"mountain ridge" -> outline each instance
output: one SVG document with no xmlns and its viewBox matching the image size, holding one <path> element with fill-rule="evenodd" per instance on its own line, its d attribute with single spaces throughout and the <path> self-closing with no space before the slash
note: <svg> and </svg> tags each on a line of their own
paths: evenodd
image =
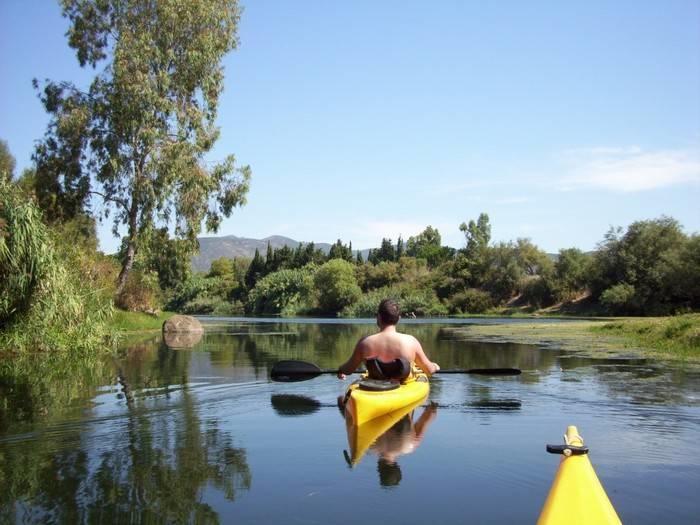
<svg viewBox="0 0 700 525">
<path fill-rule="evenodd" d="M 252 258 L 257 248 L 261 255 L 265 256 L 268 244 L 274 249 L 279 249 L 286 245 L 292 249 L 296 249 L 300 244 L 306 245 L 314 241 L 298 241 L 282 235 L 273 235 L 260 239 L 249 238 L 232 235 L 224 236 L 198 237 L 200 249 L 198 254 L 192 257 L 191 261 L 193 270 L 199 272 L 208 272 L 212 262 L 221 257 L 233 258 L 242 257 Z M 332 245 L 331 243 L 320 243 L 314 242 L 315 247 L 328 254 Z M 362 255 L 363 259 L 367 260 L 369 249 L 359 250 Z M 548 254 L 555 261 L 558 255 Z M 356 254 L 358 250 L 352 252 Z"/>
</svg>

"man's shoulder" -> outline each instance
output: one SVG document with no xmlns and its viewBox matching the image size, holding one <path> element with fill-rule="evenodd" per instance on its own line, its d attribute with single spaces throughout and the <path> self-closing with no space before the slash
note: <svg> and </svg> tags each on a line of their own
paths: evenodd
<svg viewBox="0 0 700 525">
<path fill-rule="evenodd" d="M 412 342 L 418 342 L 417 338 L 412 335 L 404 333 L 400 333 L 397 335 L 400 335 L 402 339 Z"/>
</svg>

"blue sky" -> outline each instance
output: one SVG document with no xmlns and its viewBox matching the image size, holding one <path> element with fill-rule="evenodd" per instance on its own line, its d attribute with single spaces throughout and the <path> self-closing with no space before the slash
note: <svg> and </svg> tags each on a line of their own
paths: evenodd
<svg viewBox="0 0 700 525">
<path fill-rule="evenodd" d="M 677 218 L 689 233 L 700 229 L 700 1 L 474 2 L 408 2 L 252 1 L 244 2 L 239 49 L 225 58 L 226 80 L 218 120 L 222 133 L 211 160 L 233 153 L 254 171 L 248 204 L 226 220 L 218 233 L 259 238 L 279 233 L 303 241 L 332 242 L 340 238 L 358 248 L 378 246 L 383 236 L 408 238 L 430 224 L 439 229 L 445 243 L 460 248 L 464 242 L 458 226 L 485 211 L 490 216 L 494 241 L 527 237 L 549 252 L 573 246 L 588 250 L 601 240 L 608 228 L 666 214 Z M 32 77 L 89 83 L 92 71 L 81 70 L 64 36 L 67 26 L 55 2 L 4 0 L 0 4 L 0 138 L 7 141 L 20 169 L 29 166 L 34 141 L 43 135 L 47 119 L 31 86 Z M 100 228 L 101 246 L 109 253 L 118 245 L 107 223 Z"/>
</svg>

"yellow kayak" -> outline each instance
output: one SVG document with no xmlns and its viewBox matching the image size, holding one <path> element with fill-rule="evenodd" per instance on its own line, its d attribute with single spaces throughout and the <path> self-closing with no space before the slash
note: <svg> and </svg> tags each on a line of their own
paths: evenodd
<svg viewBox="0 0 700 525">
<path fill-rule="evenodd" d="M 546 446 L 549 452 L 562 454 L 562 459 L 551 488 L 538 520 L 538 525 L 616 524 L 622 524 L 597 476 L 588 458 L 587 450 L 575 426 L 568 426 L 565 437 L 566 444 L 561 446 Z"/>
<path fill-rule="evenodd" d="M 414 373 L 402 383 L 392 383 L 362 379 L 350 385 L 346 393 L 345 413 L 347 418 L 351 418 L 350 423 L 356 426 L 362 425 L 366 422 L 424 400 L 429 395 L 429 385 L 428 376 L 421 371 Z"/>
<path fill-rule="evenodd" d="M 410 413 L 426 399 L 424 397 L 401 408 L 378 417 L 374 418 L 359 425 L 354 424 L 351 417 L 346 417 L 346 426 L 349 448 L 348 463 L 352 466 L 357 465 L 367 451 L 375 441 Z"/>
</svg>

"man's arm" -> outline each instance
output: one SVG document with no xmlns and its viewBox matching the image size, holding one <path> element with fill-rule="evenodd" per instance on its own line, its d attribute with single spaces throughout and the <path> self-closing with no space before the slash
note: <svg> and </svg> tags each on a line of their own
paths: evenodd
<svg viewBox="0 0 700 525">
<path fill-rule="evenodd" d="M 352 354 L 348 360 L 344 364 L 339 367 L 337 377 L 340 379 L 345 379 L 347 374 L 353 373 L 363 361 L 364 357 L 364 338 L 357 342 L 357 344 Z"/>
<path fill-rule="evenodd" d="M 440 370 L 440 366 L 436 363 L 430 361 L 423 350 L 421 345 L 419 341 L 415 338 L 416 350 L 416 361 L 418 365 L 422 370 L 431 375 L 435 373 Z"/>
</svg>

